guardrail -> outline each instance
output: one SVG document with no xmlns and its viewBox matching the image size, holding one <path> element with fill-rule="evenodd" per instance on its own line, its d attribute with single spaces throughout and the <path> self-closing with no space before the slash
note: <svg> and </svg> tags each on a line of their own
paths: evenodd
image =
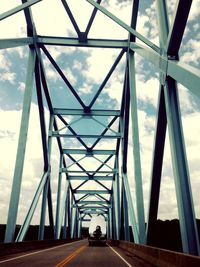
<svg viewBox="0 0 200 267">
<path fill-rule="evenodd" d="M 190 255 L 182 253 L 175 252 L 167 250 L 149 246 L 140 245 L 125 241 L 112 240 L 108 240 L 108 244 L 112 246 L 116 246 L 145 261 L 158 267 L 196 267 L 200 266 L 200 257 Z"/>
</svg>

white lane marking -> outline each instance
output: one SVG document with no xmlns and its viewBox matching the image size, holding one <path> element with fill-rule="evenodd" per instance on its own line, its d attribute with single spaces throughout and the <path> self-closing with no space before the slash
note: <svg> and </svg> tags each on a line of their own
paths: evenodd
<svg viewBox="0 0 200 267">
<path fill-rule="evenodd" d="M 0 264 L 3 263 L 15 260 L 16 259 L 17 259 L 29 256 L 36 254 L 37 254 L 48 251 L 52 250 L 66 246 L 70 246 L 69 245 L 83 241 L 84 240 L 79 240 L 81 241 L 76 241 L 69 243 L 57 246 L 55 246 L 52 248 L 42 250 L 38 251 L 23 255 L 9 259 L 1 261 L 0 260 Z"/>
<path fill-rule="evenodd" d="M 127 266 L 132 267 L 134 267 L 126 261 L 118 252 L 109 245 L 107 244 L 111 250 L 123 260 L 127 265 Z"/>
</svg>

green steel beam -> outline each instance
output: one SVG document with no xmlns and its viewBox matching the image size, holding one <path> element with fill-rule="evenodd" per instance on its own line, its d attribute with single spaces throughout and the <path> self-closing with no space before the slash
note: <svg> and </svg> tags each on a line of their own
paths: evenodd
<svg viewBox="0 0 200 267">
<path fill-rule="evenodd" d="M 95 205 L 93 204 L 97 205 L 95 204 L 102 205 L 110 204 L 110 201 L 106 201 L 100 200 L 102 201 L 90 200 L 85 200 L 81 201 L 76 201 L 77 204 L 82 205 Z"/>
<path fill-rule="evenodd" d="M 117 116 L 113 117 L 113 118 L 108 125 L 101 133 L 100 135 L 102 136 L 105 135 L 105 134 L 108 130 L 113 124 L 116 120 L 117 118 Z M 101 137 L 99 137 L 93 144 L 90 148 L 91 149 L 92 149 L 101 141 Z"/>
<path fill-rule="evenodd" d="M 26 85 L 24 94 L 23 107 L 21 121 L 20 131 L 16 158 L 14 174 L 10 202 L 8 213 L 7 224 L 5 236 L 5 242 L 12 242 L 14 238 L 14 234 L 15 230 L 17 215 L 20 193 L 23 170 L 25 155 L 27 137 L 29 121 L 30 112 L 32 95 L 33 81 L 36 56 L 34 49 L 30 49 L 29 52 L 28 66 L 26 80 Z"/>
<path fill-rule="evenodd" d="M 31 37 L 27 37 L 23 38 L 19 38 L 5 39 L 0 39 L 0 50 L 3 49 L 12 48 L 21 46 L 32 45 L 33 43 L 33 38 Z"/>
<path fill-rule="evenodd" d="M 83 180 L 82 181 L 84 180 L 89 181 L 91 180 L 94 181 L 92 180 L 97 181 L 111 181 L 113 180 L 113 176 L 95 176 L 97 175 L 93 176 L 73 176 L 69 175 L 68 178 L 70 180 L 81 180 L 79 181 Z"/>
<path fill-rule="evenodd" d="M 71 22 L 74 28 L 77 33 L 78 36 L 82 35 L 81 34 L 80 30 L 76 21 L 71 11 L 71 10 L 68 5 L 66 1 L 65 0 L 61 0 L 62 4 L 63 4 L 64 8 L 68 15 L 70 20 L 71 20 Z"/>
<path fill-rule="evenodd" d="M 189 174 L 184 141 L 181 119 L 179 103 L 177 92 L 176 82 L 171 78 L 168 77 L 166 81 L 166 85 L 164 89 L 166 106 L 167 120 L 169 132 L 169 136 L 171 152 L 173 170 L 174 174 L 176 194 L 177 197 L 178 209 L 182 241 L 183 251 L 190 254 L 199 255 L 199 243 L 196 223 L 195 218 L 194 206 L 192 196 Z"/>
<path fill-rule="evenodd" d="M 58 179 L 57 194 L 56 209 L 56 213 L 55 230 L 55 239 L 58 235 L 59 222 L 60 212 L 60 208 L 61 196 L 61 192 L 62 178 L 62 174 L 63 173 L 59 172 Z M 60 155 L 60 160 L 59 165 L 60 169 L 62 168 L 63 160 L 63 155 Z"/>
<path fill-rule="evenodd" d="M 160 64 L 160 56 L 161 58 L 160 54 L 150 48 L 147 47 L 142 44 L 134 43 L 135 42 L 130 42 L 130 49 L 135 52 L 139 55 L 141 56 L 155 65 L 155 67 L 159 68 Z"/>
<path fill-rule="evenodd" d="M 130 48 L 134 51 L 155 65 L 155 67 L 159 69 L 161 71 L 166 75 L 168 75 L 181 84 L 189 90 L 194 94 L 200 97 L 199 85 L 200 83 L 200 70 L 195 67 L 189 65 L 181 62 L 177 60 L 169 59 L 166 58 L 168 57 L 161 56 L 155 52 L 150 49 L 143 46 L 139 44 L 135 44 L 131 43 Z"/>
<path fill-rule="evenodd" d="M 167 125 L 166 111 L 164 95 L 164 88 L 162 84 L 160 86 L 157 108 L 157 122 L 154 140 L 153 157 L 152 155 L 153 160 L 152 164 L 151 177 L 149 205 L 147 217 L 147 227 L 146 231 L 147 235 L 147 245 L 151 245 L 152 240 L 154 233 L 153 228 L 156 222 L 158 213 L 159 200 L 161 179 L 162 171 L 164 150 Z M 168 26 L 169 22 L 168 21 L 167 7 L 165 1 L 156 1 L 157 13 L 158 19 L 160 45 L 163 50 L 162 53 L 165 54 L 164 48 L 167 40 L 168 30 L 169 32 Z"/>
<path fill-rule="evenodd" d="M 58 65 L 55 60 L 54 60 L 52 56 L 46 48 L 45 46 L 42 46 L 42 49 L 45 54 L 51 63 L 52 65 L 58 73 L 63 80 L 67 86 L 68 88 L 74 96 L 80 105 L 85 109 L 86 107 L 84 103 L 80 97 L 77 93 L 75 89 L 74 89 L 72 85 L 67 78 L 60 67 Z"/>
<path fill-rule="evenodd" d="M 100 210 L 98 209 L 103 210 L 105 210 L 103 209 L 108 210 L 109 208 L 109 207 L 95 206 L 78 206 L 79 211 L 80 210 L 84 210 L 88 209 L 92 210 L 95 209 Z"/>
<path fill-rule="evenodd" d="M 52 134 L 51 132 L 52 137 L 56 137 L 71 138 L 84 138 L 88 139 L 86 138 L 99 139 L 97 138 L 106 139 L 114 139 L 121 138 L 121 134 L 109 135 L 102 135 L 101 137 L 101 135 L 83 134 L 78 134 L 74 135 L 68 134 L 62 134 L 58 132 L 53 131 Z"/>
<path fill-rule="evenodd" d="M 0 17 L 0 21 L 13 15 L 25 9 L 26 8 L 31 6 L 43 0 L 29 0 L 29 1 L 14 8 L 1 14 Z"/>
<path fill-rule="evenodd" d="M 74 129 L 70 126 L 69 125 L 61 115 L 58 115 L 59 118 L 62 122 L 69 130 L 73 135 L 74 135 L 78 134 L 73 130 Z M 77 139 L 83 147 L 85 147 L 88 151 L 89 148 L 88 147 L 82 139 L 77 137 Z M 58 129 L 55 129 L 57 133 L 58 131 L 59 133 Z M 60 141 L 60 138 L 59 139 Z M 69 155 L 68 156 L 69 158 Z M 71 156 L 70 157 L 71 159 Z"/>
<path fill-rule="evenodd" d="M 78 154 L 78 155 L 82 154 L 87 156 L 96 155 L 115 155 L 116 151 L 114 150 L 102 150 L 104 149 L 98 150 L 96 149 L 92 150 L 76 149 L 63 149 L 63 153 L 66 154 Z"/>
<path fill-rule="evenodd" d="M 66 203 L 64 209 L 64 217 L 63 232 L 63 239 L 66 239 L 68 237 L 67 234 L 67 226 L 69 230 L 70 225 L 69 224 L 70 211 L 69 202 L 70 192 L 70 188 L 68 185 L 68 190 L 66 198 Z"/>
<path fill-rule="evenodd" d="M 115 70 L 117 66 L 121 60 L 123 56 L 125 51 L 122 49 L 117 57 L 114 62 L 110 69 L 105 77 L 96 93 L 91 101 L 89 105 L 90 110 L 95 103 L 97 99 L 101 93 L 102 91 L 105 87 L 111 76 Z"/>
<path fill-rule="evenodd" d="M 135 211 L 133 206 L 132 199 L 128 177 L 126 173 L 122 173 L 122 175 L 124 187 L 125 190 L 123 191 L 126 193 L 126 197 L 128 206 L 130 221 L 130 225 L 131 223 L 134 238 L 134 242 L 136 243 L 140 243 L 140 239 L 139 235 L 138 228 L 135 215 Z"/>
<path fill-rule="evenodd" d="M 112 227 L 113 229 L 112 224 L 112 209 L 109 209 L 108 218 L 108 226 L 109 238 L 112 239 L 113 237 L 113 233 L 112 235 L 113 232 Z"/>
<path fill-rule="evenodd" d="M 128 69 L 129 73 L 128 78 L 129 76 L 130 96 L 131 111 L 132 131 L 133 155 L 134 163 L 134 173 L 136 192 L 136 199 L 137 213 L 138 223 L 139 239 L 139 243 L 141 244 L 145 244 L 146 242 L 145 226 L 144 205 L 143 191 L 142 182 L 141 161 L 140 158 L 140 146 L 139 129 L 138 124 L 137 103 L 136 89 L 135 72 L 135 61 L 134 54 L 131 50 L 129 53 L 129 60 L 128 58 L 129 67 Z"/>
<path fill-rule="evenodd" d="M 49 174 L 49 172 L 45 172 L 41 179 L 38 187 L 35 194 L 30 207 L 28 211 L 24 221 L 17 236 L 16 241 L 16 242 L 23 241 L 29 226 L 32 218 L 34 214 L 36 208 L 40 197 L 43 190 Z"/>
<path fill-rule="evenodd" d="M 38 37 L 37 41 L 38 45 L 45 45 L 64 46 L 80 47 L 97 48 L 106 48 L 127 49 L 128 47 L 128 41 L 126 40 L 121 40 L 101 39 L 87 39 L 87 43 L 83 42 L 85 43 L 80 42 L 78 38 L 74 38 L 56 37 L 38 36 Z"/>
<path fill-rule="evenodd" d="M 62 172 L 69 173 L 80 173 L 82 174 L 87 173 L 92 174 L 96 174 L 96 171 L 92 170 L 88 170 L 84 172 L 85 171 L 75 170 L 69 170 L 66 168 L 62 168 Z M 118 171 L 113 169 L 113 171 L 98 171 L 98 174 L 113 174 L 117 172 Z"/>
<path fill-rule="evenodd" d="M 167 74 L 179 83 L 181 84 L 189 90 L 194 94 L 199 97 L 200 97 L 200 92 L 199 88 L 200 80 L 200 70 L 187 64 L 179 62 L 180 61 L 170 60 L 169 59 L 168 64 Z"/>
<path fill-rule="evenodd" d="M 73 190 L 73 193 L 76 194 L 86 194 L 90 195 L 101 194 L 110 194 L 111 192 L 111 190 Z"/>
<path fill-rule="evenodd" d="M 95 215 L 95 214 L 99 215 L 103 215 L 108 213 L 108 212 L 94 211 L 89 211 L 87 212 L 86 210 L 85 212 L 81 212 L 81 214 L 83 214 L 90 215 L 88 214 L 92 215 L 91 214 Z"/>
<path fill-rule="evenodd" d="M 48 201 L 49 221 L 51 228 L 52 226 L 52 231 L 54 231 L 53 212 L 52 202 L 51 195 L 50 175 L 50 174 L 50 172 L 44 187 L 42 201 L 41 213 L 39 230 L 38 237 L 39 240 L 43 240 L 44 238 L 45 225 L 46 215 L 46 211 L 47 199 Z M 50 168 L 51 153 L 52 143 L 52 139 L 49 135 L 48 137 L 47 146 L 46 150 L 48 161 L 47 159 L 48 163 L 44 164 L 44 170 Z M 49 132 L 52 131 L 53 127 L 53 121 L 52 116 L 50 116 L 49 121 Z M 43 153 L 45 153 L 45 149 L 43 147 Z M 46 140 L 46 133 L 44 139 Z M 45 127 L 45 126 L 46 125 L 42 126 Z"/>
<path fill-rule="evenodd" d="M 122 185 L 122 203 L 123 211 L 122 209 L 123 216 L 123 220 L 124 236 L 124 240 L 126 241 L 130 241 L 130 237 L 129 222 L 129 211 L 126 195 L 125 189 L 123 183 Z"/>
<path fill-rule="evenodd" d="M 91 15 L 85 30 L 84 35 L 84 40 L 87 40 L 88 35 L 93 23 L 98 10 L 96 10 L 98 9 L 94 7 L 94 8 Z M 100 4 L 102 0 L 97 0 L 97 3 Z"/>
<path fill-rule="evenodd" d="M 25 9 L 24 10 L 24 14 L 27 26 L 27 36 L 31 37 L 34 36 L 34 43 L 35 41 L 35 37 L 36 31 L 35 26 L 33 20 L 32 12 L 30 8 L 29 7 Z M 23 3 L 28 3 L 28 0 L 21 0 L 22 3 L 25 4 Z M 37 51 L 37 46 L 36 48 L 36 53 Z"/>
<path fill-rule="evenodd" d="M 167 53 L 170 57 L 171 56 L 178 58 L 178 54 L 181 43 L 186 26 L 190 10 L 192 4 L 192 0 L 186 0 L 188 1 L 182 0 L 177 0 L 176 3 L 175 9 L 174 16 L 172 19 L 171 25 L 172 25 L 168 35 L 168 39 L 166 43 Z"/>
<path fill-rule="evenodd" d="M 100 11 L 112 20 L 116 22 L 116 23 L 122 27 L 130 33 L 132 34 L 140 40 L 150 47 L 154 50 L 158 52 L 160 51 L 159 47 L 158 47 L 146 38 L 140 34 L 135 30 L 121 20 L 113 14 L 107 10 L 103 7 L 99 5 L 99 4 L 92 0 L 85 0 L 88 2 L 92 5 L 94 6 Z"/>
<path fill-rule="evenodd" d="M 118 110 L 110 110 L 92 109 L 88 111 L 90 112 L 86 112 L 82 109 L 70 109 L 58 108 L 54 108 L 54 114 L 57 115 L 69 115 L 86 116 L 118 116 L 119 118 L 120 114 L 120 111 Z"/>
<path fill-rule="evenodd" d="M 120 216 L 120 186 L 119 173 L 116 173 L 115 178 L 113 182 L 113 194 L 115 202 L 115 207 L 114 205 L 115 211 L 116 228 L 116 239 L 119 240 L 120 238 L 120 229 L 121 225 L 120 224 L 121 221 Z M 117 156 L 116 157 L 115 166 L 118 170 L 119 166 L 119 160 Z"/>
<path fill-rule="evenodd" d="M 64 187 L 64 193 L 63 191 L 61 206 L 59 208 L 57 216 L 57 223 L 55 231 L 55 239 L 59 239 L 60 238 L 61 230 L 63 219 L 65 213 L 65 209 L 67 197 L 68 192 L 69 182 L 70 181 L 66 180 L 66 185 Z"/>
<path fill-rule="evenodd" d="M 162 85 L 161 85 L 158 99 L 158 103 L 157 122 L 154 140 L 153 156 L 151 175 L 150 194 L 149 203 L 146 232 L 147 234 L 147 244 L 151 246 L 151 242 L 154 235 L 153 228 L 157 219 L 159 202 L 160 189 L 162 170 L 165 141 L 167 125 L 166 111 L 164 95 L 164 89 Z"/>
</svg>

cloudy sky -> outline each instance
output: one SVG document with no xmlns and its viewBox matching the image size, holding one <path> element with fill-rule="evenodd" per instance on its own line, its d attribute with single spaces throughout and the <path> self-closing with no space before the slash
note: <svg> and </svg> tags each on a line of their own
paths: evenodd
<svg viewBox="0 0 200 267">
<path fill-rule="evenodd" d="M 7 213 L 16 154 L 25 83 L 28 54 L 28 47 L 21 47 L 12 49 L 0 50 L 0 146 L 1 150 L 0 159 L 0 223 L 5 223 L 7 219 Z M 116 49 L 92 49 L 61 47 L 47 47 L 51 54 L 63 71 L 86 105 L 90 103 L 91 100 L 120 51 Z M 142 58 L 136 55 L 136 74 L 138 105 L 139 129 L 141 149 L 142 174 L 145 205 L 145 217 L 147 212 L 150 182 L 150 176 L 157 107 L 157 101 L 159 84 L 158 79 L 159 74 L 157 69 Z M 200 132 L 199 118 L 200 114 L 200 101 L 185 88 L 179 85 L 181 111 L 190 175 L 195 206 L 196 217 L 200 218 L 200 204 L 199 200 L 200 182 L 200 144 L 199 140 Z M 42 174 L 43 168 L 42 154 L 38 110 L 34 87 L 33 94 L 29 130 L 19 209 L 17 222 L 22 223 Z M 38 35 L 75 37 L 76 33 L 59 0 L 44 0 L 31 7 Z M 200 68 L 200 51 L 199 47 L 200 37 L 200 0 L 194 0 L 191 10 L 180 51 L 180 60 L 195 67 Z M 163 219 L 172 219 L 178 217 L 168 135 L 167 134 L 165 149 L 158 218 Z M 54 107 L 80 108 L 79 104 L 71 94 L 62 80 L 50 64 L 47 58 L 43 53 L 43 59 L 48 79 L 48 83 Z M 120 104 L 123 85 L 125 54 L 93 107 L 98 108 L 120 108 Z M 159 45 L 156 17 L 156 10 L 155 1 L 140 1 L 137 31 L 156 44 Z M 89 34 L 89 38 L 126 39 L 128 35 L 126 31 L 99 12 L 98 13 Z M 26 26 L 23 11 L 0 22 L 0 38 L 26 37 Z M 93 8 L 84 0 L 67 0 L 81 31 L 84 31 Z M 111 0 L 102 0 L 102 5 L 125 22 L 130 23 L 131 1 Z M 54 210 L 56 201 L 57 181 L 59 160 L 58 155 L 58 149 L 54 140 L 52 151 L 51 163 L 52 167 L 52 187 Z M 132 169 L 133 167 L 131 137 L 129 147 L 129 180 L 134 201 L 134 181 Z M 20 4 L 19 0 L 6 1 L 0 0 L 0 14 Z M 93 124 L 87 123 L 87 129 L 82 127 L 83 124 L 74 123 L 74 129 L 83 131 L 94 130 Z M 176 0 L 168 0 L 169 19 L 172 17 Z M 32 222 L 36 224 L 39 222 L 39 216 L 40 202 Z M 98 123 L 95 129 L 96 133 L 102 130 Z M 46 123 L 48 128 L 48 111 L 46 107 Z M 107 141 L 106 146 L 112 148 L 113 144 Z M 64 142 L 65 147 L 71 146 L 70 142 Z M 67 117 L 68 122 L 73 121 L 73 117 Z M 113 125 L 113 132 L 117 125 Z M 78 145 L 75 141 L 72 145 Z"/>
</svg>

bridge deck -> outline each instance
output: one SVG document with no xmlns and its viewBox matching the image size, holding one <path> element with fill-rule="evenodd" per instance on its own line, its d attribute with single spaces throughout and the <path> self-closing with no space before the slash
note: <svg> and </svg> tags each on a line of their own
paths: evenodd
<svg viewBox="0 0 200 267">
<path fill-rule="evenodd" d="M 0 266 L 8 267 L 11 266 L 27 266 L 31 267 L 36 266 L 60 267 L 65 266 L 88 266 L 86 267 L 93 266 L 97 267 L 100 266 L 113 266 L 122 267 L 129 266 L 140 267 L 145 266 L 149 267 L 153 266 L 142 261 L 135 257 L 132 257 L 119 248 L 114 248 L 107 246 L 88 246 L 87 239 L 79 241 L 62 245 L 47 249 L 30 252 L 22 253 L 5 257 L 0 260 Z"/>
</svg>

